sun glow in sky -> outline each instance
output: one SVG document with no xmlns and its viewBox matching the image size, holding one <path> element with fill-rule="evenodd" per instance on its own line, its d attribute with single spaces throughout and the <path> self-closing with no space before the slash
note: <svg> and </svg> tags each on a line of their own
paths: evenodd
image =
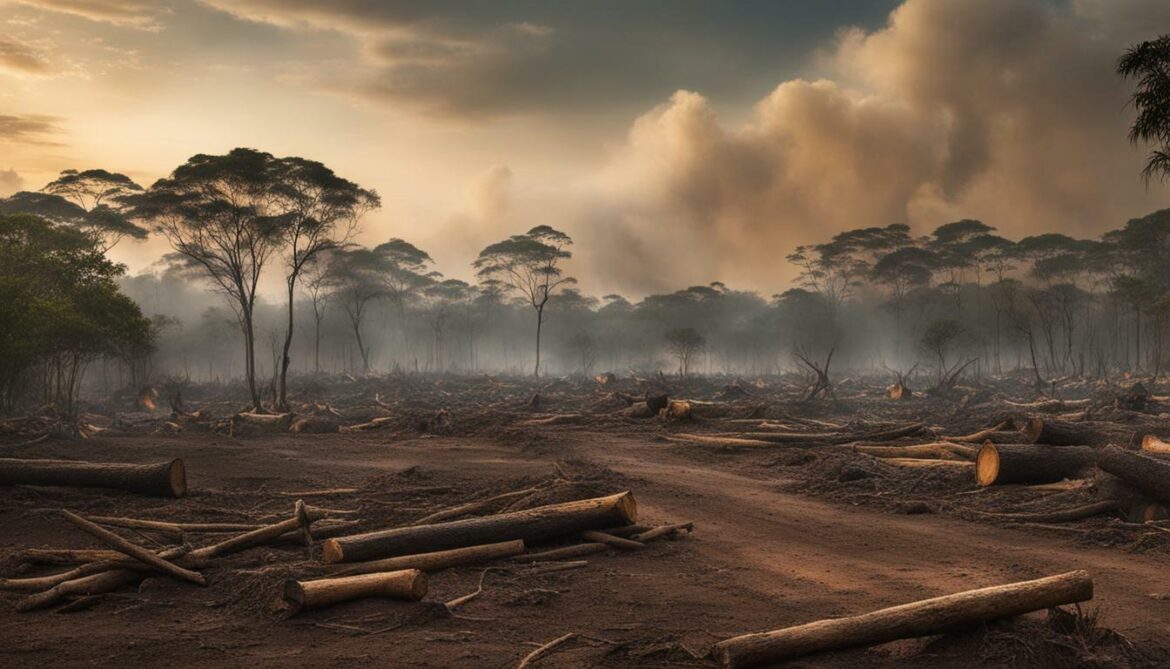
<svg viewBox="0 0 1170 669">
<path fill-rule="evenodd" d="M 540 223 L 567 230 L 577 241 L 573 270 L 587 293 L 641 293 L 718 280 L 772 294 L 792 277 L 782 258 L 794 247 L 851 227 L 908 222 L 920 233 L 957 218 L 980 218 L 1010 237 L 1050 228 L 1088 237 L 1170 203 L 1170 189 L 1139 180 L 1144 148 L 1127 145 L 1127 86 L 1112 71 L 1125 45 L 1170 31 L 1170 3 L 1160 0 L 803 0 L 727 3 L 689 1 L 491 2 L 335 0 L 0 0 L 0 194 L 41 187 L 62 169 L 99 167 L 124 172 L 146 186 L 196 153 L 221 153 L 239 145 L 315 159 L 382 195 L 385 207 L 364 220 L 360 241 L 371 245 L 400 236 L 431 252 L 445 274 L 468 279 L 468 264 L 483 245 Z M 118 246 L 116 257 L 141 271 L 167 249 L 159 240 Z"/>
</svg>

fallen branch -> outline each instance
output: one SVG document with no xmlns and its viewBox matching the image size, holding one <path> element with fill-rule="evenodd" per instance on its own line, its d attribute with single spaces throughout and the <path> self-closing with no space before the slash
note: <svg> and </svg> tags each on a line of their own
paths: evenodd
<svg viewBox="0 0 1170 669">
<path fill-rule="evenodd" d="M 517 669 L 525 669 L 530 666 L 539 659 L 550 652 L 558 646 L 576 637 L 575 633 L 568 633 L 543 645 L 542 645 L 522 659 L 520 663 L 517 665 Z"/>
<path fill-rule="evenodd" d="M 158 570 L 171 575 L 177 578 L 203 586 L 208 585 L 205 577 L 200 573 L 180 567 L 152 552 L 128 541 L 116 534 L 67 510 L 62 510 L 62 515 L 83 530 L 118 551 Z"/>
<path fill-rule="evenodd" d="M 290 605 L 292 615 L 307 610 L 362 598 L 377 597 L 410 601 L 419 601 L 427 593 L 427 580 L 424 573 L 416 569 L 403 570 L 306 581 L 288 580 L 284 586 L 284 601 Z"/>
</svg>

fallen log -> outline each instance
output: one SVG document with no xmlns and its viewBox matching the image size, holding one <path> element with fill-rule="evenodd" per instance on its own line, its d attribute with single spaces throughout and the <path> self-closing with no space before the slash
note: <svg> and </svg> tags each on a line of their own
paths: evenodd
<svg viewBox="0 0 1170 669">
<path fill-rule="evenodd" d="M 420 601 L 428 590 L 426 575 L 416 568 L 396 571 L 373 573 L 308 581 L 288 580 L 285 585 L 283 596 L 294 614 L 304 610 L 319 608 L 342 602 L 365 598 L 376 597 L 409 601 Z"/>
<path fill-rule="evenodd" d="M 730 448 L 753 447 L 771 447 L 776 446 L 774 442 L 756 439 L 749 439 L 733 437 L 716 437 L 712 436 L 680 433 L 673 435 L 668 435 L 664 437 L 667 441 L 685 443 L 695 443 Z"/>
<path fill-rule="evenodd" d="M 170 497 L 182 497 L 186 491 L 186 475 L 184 463 L 180 458 L 169 462 L 144 465 L 57 460 L 37 460 L 5 458 L 0 460 L 0 486 L 21 485 L 102 488 L 122 490 L 146 495 Z"/>
<path fill-rule="evenodd" d="M 667 525 L 651 528 L 633 535 L 630 538 L 635 541 L 646 543 L 664 536 L 675 536 L 682 533 L 688 533 L 693 532 L 693 522 L 682 523 Z"/>
<path fill-rule="evenodd" d="M 409 526 L 326 540 L 323 544 L 322 561 L 326 563 L 361 561 L 418 552 L 426 552 L 508 540 L 523 539 L 527 544 L 609 526 L 636 523 L 637 509 L 633 495 L 629 491 L 606 497 L 582 500 L 489 516 L 471 518 L 428 525 Z"/>
<path fill-rule="evenodd" d="M 249 531 L 262 526 L 254 524 L 232 523 L 175 523 L 131 518 L 104 516 L 88 516 L 89 520 L 99 524 L 109 526 L 152 531 L 176 537 L 182 537 L 184 533 L 216 533 Z"/>
<path fill-rule="evenodd" d="M 853 451 L 880 458 L 914 458 L 948 460 L 962 460 L 969 461 L 974 460 L 978 450 L 976 447 L 944 442 L 935 443 L 901 446 L 858 445 L 851 446 Z"/>
<path fill-rule="evenodd" d="M 921 432 L 925 427 L 921 422 L 900 427 L 863 433 L 852 433 L 830 432 L 826 433 L 758 432 L 748 432 L 738 436 L 742 438 L 760 440 L 775 443 L 819 443 L 840 444 L 858 441 L 887 441 L 903 437 L 913 436 Z"/>
<path fill-rule="evenodd" d="M 609 544 L 598 542 L 588 542 L 516 556 L 510 559 L 516 562 L 540 562 L 579 557 L 603 552 L 613 549 Z"/>
<path fill-rule="evenodd" d="M 1154 500 L 1164 503 L 1170 503 L 1170 462 L 1136 452 L 1124 450 L 1111 444 L 1101 451 L 1096 464 L 1100 469 L 1121 479 Z"/>
<path fill-rule="evenodd" d="M 892 607 L 850 617 L 824 620 L 778 630 L 735 637 L 716 643 L 711 653 L 724 669 L 737 669 L 782 661 L 822 651 L 883 643 L 899 639 L 939 634 L 960 627 L 1019 615 L 1033 611 L 1090 600 L 1094 594 L 1092 580 L 1086 571 L 1074 571 L 1055 576 L 962 592 Z"/>
<path fill-rule="evenodd" d="M 293 517 L 273 524 L 261 527 L 214 544 L 193 550 L 187 557 L 190 562 L 199 564 L 216 557 L 234 553 L 272 541 L 289 532 L 300 529 L 311 540 L 309 533 L 312 523 L 324 517 L 326 512 L 305 505 L 301 500 L 297 500 Z"/>
<path fill-rule="evenodd" d="M 645 548 L 645 544 L 636 540 L 628 539 L 616 536 L 601 531 L 589 530 L 581 533 L 581 537 L 590 542 L 596 542 L 606 544 L 612 547 L 625 550 L 640 550 Z"/>
<path fill-rule="evenodd" d="M 342 576 L 407 569 L 415 569 L 425 572 L 430 572 L 452 567 L 475 564 L 524 554 L 525 546 L 523 540 L 510 541 L 417 554 L 356 563 L 344 563 L 327 566 L 326 571 Z"/>
<path fill-rule="evenodd" d="M 1170 442 L 1164 441 L 1156 435 L 1149 434 L 1144 436 L 1141 442 L 1141 449 L 1145 452 L 1162 455 L 1170 455 Z"/>
<path fill-rule="evenodd" d="M 143 576 L 139 571 L 126 569 L 115 569 L 59 583 L 48 590 L 27 597 L 16 604 L 17 612 L 24 612 L 51 607 L 68 597 L 97 595 L 107 593 L 140 580 Z"/>
<path fill-rule="evenodd" d="M 1048 483 L 1076 477 L 1094 465 L 1098 455 L 1096 449 L 1088 446 L 1053 446 L 1026 444 L 994 444 L 987 441 L 976 455 L 976 481 L 982 486 L 1016 483 Z"/>
<path fill-rule="evenodd" d="M 1061 446 L 1091 445 L 1103 443 L 1104 439 L 1100 433 L 1088 426 L 1050 420 L 1037 417 L 1029 420 L 1023 431 L 1025 443 Z"/>
<path fill-rule="evenodd" d="M 965 460 L 949 460 L 914 458 L 886 458 L 881 461 L 885 464 L 908 468 L 934 468 L 949 469 L 973 467 L 973 463 Z"/>
<path fill-rule="evenodd" d="M 1119 510 L 1119 503 L 1115 500 L 1109 499 L 1051 512 L 1019 513 L 996 513 L 976 512 L 979 516 L 1014 522 L 1047 523 L 1053 523 L 1072 522 Z"/>
</svg>

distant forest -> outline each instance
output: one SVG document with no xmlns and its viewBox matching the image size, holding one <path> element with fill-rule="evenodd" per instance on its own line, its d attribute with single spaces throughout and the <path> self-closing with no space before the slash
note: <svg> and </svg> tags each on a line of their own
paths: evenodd
<svg viewBox="0 0 1170 669">
<path fill-rule="evenodd" d="M 369 248 L 353 243 L 363 216 L 380 206 L 379 196 L 315 161 L 240 148 L 223 155 L 196 155 L 147 189 L 119 172 L 67 170 L 39 191 L 21 191 L 0 202 L 0 408 L 7 412 L 46 402 L 71 410 L 84 384 L 106 392 L 169 380 L 244 384 L 255 409 L 287 407 L 289 376 L 328 373 L 592 374 L 630 369 L 684 374 L 774 375 L 800 366 L 904 375 L 914 370 L 943 383 L 961 373 L 980 375 L 1027 372 L 1039 389 L 1062 377 L 1134 372 L 1160 376 L 1170 367 L 1170 209 L 1131 220 L 1094 239 L 1075 239 L 1055 231 L 1012 241 L 998 234 L 994 222 L 963 220 L 943 224 L 921 237 L 903 223 L 854 229 L 794 250 L 786 257 L 799 271 L 798 285 L 769 297 L 716 282 L 634 300 L 618 295 L 592 296 L 564 271 L 574 241 L 546 224 L 489 244 L 474 261 L 475 284 L 441 276 L 427 251 L 396 237 Z M 1119 74 L 1136 81 L 1132 142 L 1151 145 L 1145 179 L 1170 176 L 1170 36 L 1134 46 L 1119 62 Z M 112 247 L 153 234 L 166 238 L 172 249 L 150 272 L 132 276 L 105 256 Z M 279 279 L 283 300 L 268 301 L 261 284 Z"/>
</svg>

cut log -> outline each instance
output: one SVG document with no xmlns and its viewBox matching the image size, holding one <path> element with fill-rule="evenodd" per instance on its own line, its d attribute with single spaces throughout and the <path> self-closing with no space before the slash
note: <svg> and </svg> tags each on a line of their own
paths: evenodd
<svg viewBox="0 0 1170 669">
<path fill-rule="evenodd" d="M 326 567 L 327 571 L 339 576 L 410 569 L 431 572 L 447 568 L 480 563 L 520 555 L 526 550 L 523 540 L 511 541 L 403 556 L 358 563 L 344 563 Z"/>
<path fill-rule="evenodd" d="M 71 522 L 89 534 L 100 540 L 116 550 L 149 566 L 183 580 L 203 586 L 207 586 L 207 581 L 201 574 L 176 565 L 154 553 L 131 542 L 67 510 L 63 510 L 62 515 Z"/>
<path fill-rule="evenodd" d="M 907 468 L 921 468 L 952 469 L 973 467 L 973 463 L 965 460 L 947 460 L 915 458 L 887 458 L 882 460 L 883 464 Z"/>
<path fill-rule="evenodd" d="M 143 465 L 56 460 L 37 460 L 0 458 L 0 486 L 15 485 L 54 486 L 117 489 L 146 495 L 170 497 L 182 497 L 186 491 L 186 475 L 183 460 L 177 459 L 164 463 Z"/>
<path fill-rule="evenodd" d="M 774 442 L 756 439 L 748 439 L 733 437 L 719 437 L 703 435 L 681 433 L 673 435 L 668 435 L 664 437 L 667 441 L 683 443 L 697 443 L 731 449 L 747 447 L 751 448 L 776 446 Z"/>
<path fill-rule="evenodd" d="M 1141 449 L 1145 452 L 1162 455 L 1170 455 L 1170 442 L 1164 441 L 1156 435 L 1149 434 L 1144 436 L 1141 442 Z"/>
<path fill-rule="evenodd" d="M 742 438 L 760 440 L 775 443 L 821 443 L 840 444 L 858 441 L 886 441 L 904 437 L 914 436 L 922 431 L 925 427 L 921 422 L 900 427 L 862 433 L 844 433 L 840 432 L 820 433 L 753 432 L 745 433 L 737 436 Z"/>
<path fill-rule="evenodd" d="M 1170 462 L 1133 451 L 1127 451 L 1112 445 L 1102 450 L 1098 458 L 1097 464 L 1100 469 L 1121 479 L 1154 500 L 1164 503 L 1170 503 Z"/>
<path fill-rule="evenodd" d="M 1048 483 L 1076 477 L 1096 464 L 1097 450 L 1087 446 L 1051 446 L 1028 444 L 994 444 L 987 441 L 979 451 L 976 460 L 976 480 L 982 486 L 1016 483 Z"/>
<path fill-rule="evenodd" d="M 323 544 L 323 562 L 328 563 L 360 561 L 420 552 L 426 552 L 517 539 L 530 543 L 578 533 L 587 530 L 634 523 L 637 518 L 636 502 L 629 491 L 606 497 L 582 500 L 490 516 L 472 518 L 435 524 L 403 527 L 326 540 Z"/>
<path fill-rule="evenodd" d="M 1023 431 L 1025 443 L 1053 445 L 1058 446 L 1097 445 L 1102 443 L 1106 440 L 1099 432 L 1086 425 L 1066 422 L 1061 422 L 1037 417 L 1029 420 Z"/>
<path fill-rule="evenodd" d="M 253 524 L 231 523 L 175 523 L 131 518 L 104 516 L 88 516 L 89 520 L 102 525 L 152 531 L 172 536 L 179 537 L 188 532 L 197 533 L 214 533 L 250 531 L 262 526 Z"/>
<path fill-rule="evenodd" d="M 285 585 L 284 598 L 294 614 L 303 610 L 313 609 L 351 600 L 374 597 L 411 601 L 420 601 L 427 591 L 426 574 L 416 569 L 402 570 L 306 581 L 288 580 Z"/>
<path fill-rule="evenodd" d="M 689 533 L 693 531 L 693 523 L 688 522 L 655 527 L 633 535 L 629 538 L 642 543 L 646 543 L 664 536 L 668 536 L 673 537 L 683 533 Z"/>
<path fill-rule="evenodd" d="M 672 420 L 689 420 L 692 416 L 693 408 L 691 402 L 684 400 L 670 400 L 663 412 L 663 417 Z"/>
<path fill-rule="evenodd" d="M 1086 571 L 1074 571 L 1054 576 L 968 591 L 929 599 L 844 618 L 824 620 L 778 630 L 735 637 L 715 644 L 712 654 L 725 669 L 737 669 L 782 661 L 822 651 L 883 643 L 899 639 L 934 635 L 965 626 L 1019 615 L 1033 611 L 1090 600 L 1094 594 L 1092 580 Z"/>
</svg>

